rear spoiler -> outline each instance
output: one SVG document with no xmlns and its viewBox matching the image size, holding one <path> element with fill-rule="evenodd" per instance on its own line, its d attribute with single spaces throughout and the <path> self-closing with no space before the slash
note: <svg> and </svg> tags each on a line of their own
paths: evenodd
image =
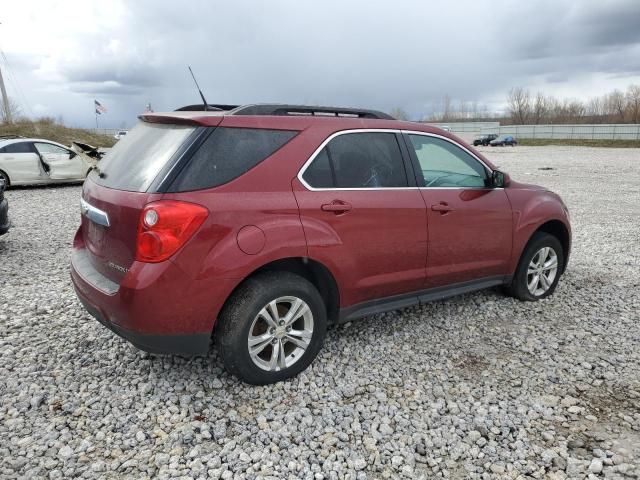
<svg viewBox="0 0 640 480">
<path fill-rule="evenodd" d="M 163 124 L 183 125 L 196 126 L 216 126 L 222 121 L 223 115 L 215 115 L 216 112 L 210 112 L 207 114 L 204 112 L 200 115 L 185 111 L 183 112 L 150 113 L 139 115 L 138 118 L 145 122 Z"/>
</svg>

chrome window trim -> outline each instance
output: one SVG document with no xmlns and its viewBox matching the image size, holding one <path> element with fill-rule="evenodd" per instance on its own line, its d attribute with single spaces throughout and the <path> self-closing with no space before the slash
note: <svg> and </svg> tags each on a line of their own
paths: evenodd
<svg viewBox="0 0 640 480">
<path fill-rule="evenodd" d="M 109 218 L 107 213 L 93 206 L 81 198 L 81 214 L 85 216 L 89 219 L 98 224 L 108 227 L 110 226 Z"/>
<path fill-rule="evenodd" d="M 335 132 L 325 139 L 314 151 L 309 158 L 300 169 L 297 175 L 298 179 L 305 188 L 310 191 L 366 191 L 389 190 L 414 190 L 427 189 L 431 190 L 444 189 L 465 189 L 487 189 L 490 187 L 386 187 L 342 188 L 338 187 L 332 188 L 317 188 L 310 185 L 304 180 L 303 176 L 309 166 L 331 140 L 341 135 L 363 133 L 386 133 L 415 134 L 439 138 L 445 140 L 462 149 L 470 155 L 486 169 L 490 172 L 494 171 L 472 152 L 462 145 L 444 136 L 433 133 L 409 130 L 395 129 L 386 129 L 367 128 L 363 129 L 348 129 Z M 492 188 L 492 190 L 497 190 L 503 188 Z"/>
<path fill-rule="evenodd" d="M 363 133 L 391 133 L 396 134 L 401 133 L 401 129 L 379 129 L 372 128 L 368 129 L 351 129 L 335 132 L 328 137 L 320 144 L 303 165 L 299 171 L 297 177 L 306 189 L 310 191 L 365 191 L 388 190 L 416 190 L 420 187 L 364 187 L 342 188 L 338 187 L 332 188 L 318 188 L 310 186 L 303 178 L 304 173 L 311 163 L 315 160 L 316 156 L 320 153 L 331 140 L 341 135 Z M 404 157 L 403 159 L 403 166 L 404 164 Z"/>
</svg>

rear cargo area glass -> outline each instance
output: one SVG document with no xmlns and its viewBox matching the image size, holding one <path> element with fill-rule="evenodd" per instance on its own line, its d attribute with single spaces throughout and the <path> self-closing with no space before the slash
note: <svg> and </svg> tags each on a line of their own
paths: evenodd
<svg viewBox="0 0 640 480">
<path fill-rule="evenodd" d="M 192 126 L 169 125 L 140 122 L 110 150 L 98 164 L 98 169 L 91 172 L 90 178 L 99 185 L 115 189 L 136 192 L 145 192 L 162 169 L 195 130 Z"/>
</svg>

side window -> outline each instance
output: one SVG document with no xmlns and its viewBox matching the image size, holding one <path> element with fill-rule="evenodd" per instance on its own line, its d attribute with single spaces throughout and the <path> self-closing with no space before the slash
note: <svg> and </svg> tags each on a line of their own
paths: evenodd
<svg viewBox="0 0 640 480">
<path fill-rule="evenodd" d="M 47 143 L 33 143 L 40 154 L 47 154 L 66 155 L 68 156 L 70 152 L 65 149 L 55 145 Z"/>
<path fill-rule="evenodd" d="M 304 173 L 303 178 L 312 188 L 380 188 L 407 187 L 408 183 L 402 155 L 394 133 L 365 132 L 340 135 L 331 140 L 325 148 L 314 160 Z"/>
<path fill-rule="evenodd" d="M 431 187 L 485 187 L 488 176 L 485 167 L 476 159 L 459 147 L 448 141 L 435 137 L 409 134 L 410 139 L 416 154 L 424 182 L 422 186 Z"/>
<path fill-rule="evenodd" d="M 19 143 L 14 143 L 4 146 L 5 153 L 33 153 L 30 142 L 17 142 Z"/>
<path fill-rule="evenodd" d="M 218 127 L 207 138 L 171 186 L 171 191 L 186 191 L 210 188 L 224 184 L 240 176 L 270 156 L 295 136 L 299 132 L 293 131 Z"/>
<path fill-rule="evenodd" d="M 311 186 L 315 188 L 331 188 L 335 187 L 335 181 L 326 146 L 315 158 L 306 170 L 302 178 Z"/>
</svg>

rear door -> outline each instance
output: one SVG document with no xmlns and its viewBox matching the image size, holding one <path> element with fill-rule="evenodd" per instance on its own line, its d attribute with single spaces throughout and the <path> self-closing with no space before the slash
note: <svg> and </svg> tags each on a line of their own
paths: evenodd
<svg viewBox="0 0 640 480">
<path fill-rule="evenodd" d="M 12 183 L 19 183 L 23 182 L 30 183 L 34 183 L 39 181 L 45 177 L 45 173 L 40 163 L 40 160 L 32 143 L 27 141 L 11 143 L 0 149 L 0 169 L 4 170 L 9 176 Z"/>
<path fill-rule="evenodd" d="M 423 284 L 425 275 L 427 224 L 424 200 L 407 172 L 407 166 L 401 152 L 402 137 L 396 131 L 363 131 L 340 132 L 329 138 L 305 165 L 293 184 L 308 245 L 309 256 L 329 266 L 334 272 L 338 272 L 342 307 L 365 301 L 419 290 Z"/>
<path fill-rule="evenodd" d="M 488 187 L 490 170 L 477 158 L 456 143 L 444 137 L 416 132 L 404 134 L 413 159 L 418 183 L 427 208 L 429 228 L 429 235 L 426 288 L 436 287 L 470 281 L 502 276 L 507 274 L 512 245 L 512 210 L 504 189 Z"/>
<path fill-rule="evenodd" d="M 68 180 L 83 179 L 89 169 L 87 164 L 74 152 L 56 145 L 44 142 L 34 142 L 34 146 L 49 169 L 49 177 L 53 180 Z"/>
</svg>

